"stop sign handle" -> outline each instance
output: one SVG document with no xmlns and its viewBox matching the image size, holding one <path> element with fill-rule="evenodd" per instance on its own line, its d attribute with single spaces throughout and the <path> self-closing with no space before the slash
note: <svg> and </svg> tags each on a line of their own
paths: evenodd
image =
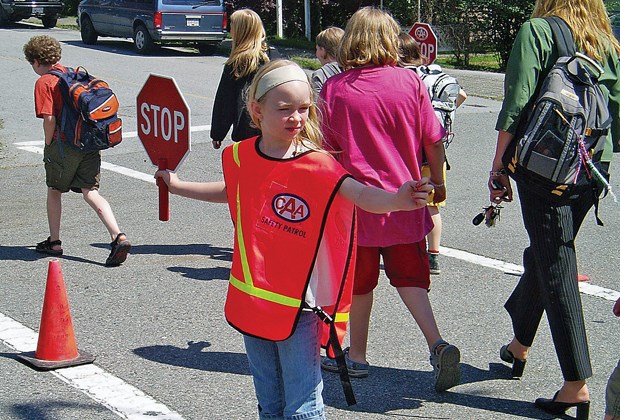
<svg viewBox="0 0 620 420">
<path fill-rule="evenodd" d="M 169 206 L 169 192 L 167 184 L 159 177 L 156 182 L 158 187 L 159 195 L 159 221 L 169 221 L 170 217 Z M 167 159 L 161 157 L 158 161 L 158 170 L 166 170 L 170 168 L 168 168 Z"/>
</svg>

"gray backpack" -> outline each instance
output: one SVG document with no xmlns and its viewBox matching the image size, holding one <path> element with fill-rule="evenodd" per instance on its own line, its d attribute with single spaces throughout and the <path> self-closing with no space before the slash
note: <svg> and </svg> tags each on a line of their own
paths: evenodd
<svg viewBox="0 0 620 420">
<path fill-rule="evenodd" d="M 610 191 L 606 169 L 600 162 L 612 120 L 607 105 L 607 98 L 598 84 L 598 79 L 603 72 L 601 66 L 589 57 L 576 51 L 572 34 L 567 24 L 557 17 L 546 18 L 552 28 L 554 40 L 560 57 L 544 79 L 532 107 L 528 106 L 524 111 L 516 135 L 504 156 L 505 167 L 511 177 L 526 185 L 528 189 L 547 199 L 558 202 L 577 197 L 588 190 L 597 196 L 604 190 Z"/>
<path fill-rule="evenodd" d="M 439 65 L 433 64 L 428 65 L 423 65 L 416 67 L 412 67 L 424 83 L 428 91 L 432 106 L 438 119 L 448 134 L 444 141 L 447 148 L 454 136 L 453 125 L 457 107 L 456 100 L 461 88 L 458 82 L 454 77 L 444 73 Z"/>
</svg>

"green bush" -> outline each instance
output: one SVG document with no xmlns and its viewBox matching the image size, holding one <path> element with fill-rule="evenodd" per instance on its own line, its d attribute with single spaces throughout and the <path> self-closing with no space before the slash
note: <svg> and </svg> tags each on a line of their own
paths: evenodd
<svg viewBox="0 0 620 420">
<path fill-rule="evenodd" d="M 535 0 L 481 0 L 483 15 L 487 17 L 482 22 L 481 29 L 487 34 L 487 38 L 492 48 L 492 50 L 496 52 L 501 69 L 505 69 L 516 35 L 523 23 L 528 19 L 532 12 Z"/>
</svg>

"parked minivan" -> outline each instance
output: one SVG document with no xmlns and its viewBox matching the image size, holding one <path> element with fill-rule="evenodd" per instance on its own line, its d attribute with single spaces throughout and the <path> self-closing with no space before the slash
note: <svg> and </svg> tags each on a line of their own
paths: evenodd
<svg viewBox="0 0 620 420">
<path fill-rule="evenodd" d="M 135 49 L 142 54 L 150 53 L 156 44 L 171 45 L 194 46 L 203 54 L 212 54 L 222 40 L 226 38 L 227 20 L 223 0 L 82 0 L 78 6 L 78 24 L 80 28 L 82 41 L 86 44 L 95 44 L 99 36 L 133 38 Z"/>
<path fill-rule="evenodd" d="M 36 17 L 41 19 L 42 23 L 45 28 L 52 28 L 56 26 L 59 14 L 62 12 L 64 6 L 61 0 L 0 0 L 0 27 L 6 26 L 7 24 L 31 17 Z"/>
</svg>

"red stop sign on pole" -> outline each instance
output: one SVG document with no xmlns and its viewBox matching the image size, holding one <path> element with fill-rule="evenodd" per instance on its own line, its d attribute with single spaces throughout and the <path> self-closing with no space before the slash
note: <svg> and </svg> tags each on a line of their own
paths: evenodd
<svg viewBox="0 0 620 420">
<path fill-rule="evenodd" d="M 152 163 L 160 169 L 176 170 L 191 149 L 190 142 L 190 110 L 174 79 L 169 77 L 151 74 L 148 78 L 137 96 L 137 117 L 138 135 Z M 169 211 L 168 190 L 166 184 L 158 178 L 157 183 L 159 187 L 159 220 L 164 221 L 169 220 Z"/>
<path fill-rule="evenodd" d="M 420 45 L 420 53 L 428 59 L 426 64 L 430 64 L 434 62 L 437 56 L 437 38 L 430 25 L 426 23 L 416 22 L 409 31 L 409 33 Z"/>
</svg>

